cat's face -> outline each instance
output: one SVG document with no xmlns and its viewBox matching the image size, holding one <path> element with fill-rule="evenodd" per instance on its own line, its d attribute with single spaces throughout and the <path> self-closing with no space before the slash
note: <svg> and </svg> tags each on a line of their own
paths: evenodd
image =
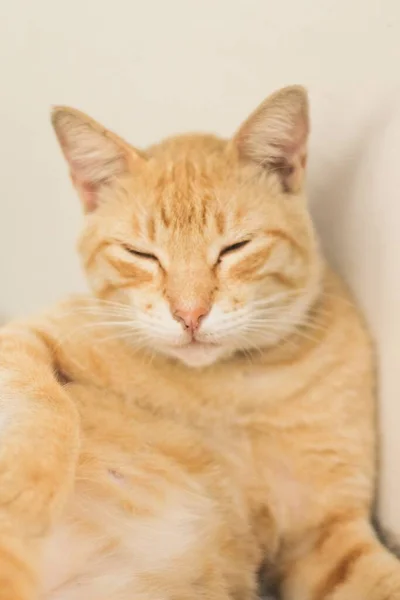
<svg viewBox="0 0 400 600">
<path fill-rule="evenodd" d="M 320 260 L 302 189 L 307 129 L 306 99 L 301 88 L 289 88 L 273 96 L 252 115 L 232 141 L 225 142 L 210 136 L 183 136 L 166 141 L 142 155 L 80 113 L 62 108 L 53 113 L 56 131 L 71 167 L 72 176 L 87 212 L 80 247 L 84 265 L 91 285 L 101 302 L 104 318 L 114 323 L 133 344 L 142 345 L 176 358 L 191 366 L 205 366 L 238 351 L 249 351 L 276 344 L 305 321 L 319 289 Z M 283 129 L 280 139 L 278 125 Z"/>
</svg>

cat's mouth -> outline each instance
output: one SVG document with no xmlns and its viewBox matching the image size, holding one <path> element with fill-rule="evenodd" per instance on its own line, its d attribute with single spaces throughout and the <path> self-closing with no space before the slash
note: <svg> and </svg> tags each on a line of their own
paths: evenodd
<svg viewBox="0 0 400 600">
<path fill-rule="evenodd" d="M 214 341 L 199 339 L 193 336 L 192 338 L 174 343 L 168 346 L 172 349 L 178 349 L 183 351 L 186 350 L 205 349 L 218 348 L 222 345 Z"/>
<path fill-rule="evenodd" d="M 171 348 L 170 351 L 171 355 L 185 363 L 187 366 L 200 367 L 210 365 L 218 359 L 224 351 L 223 346 L 214 342 L 203 341 L 193 338 L 191 340 L 184 344 Z"/>
</svg>

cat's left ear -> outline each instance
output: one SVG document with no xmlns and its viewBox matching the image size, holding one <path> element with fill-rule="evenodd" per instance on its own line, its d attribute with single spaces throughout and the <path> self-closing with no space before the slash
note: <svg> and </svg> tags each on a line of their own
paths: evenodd
<svg viewBox="0 0 400 600">
<path fill-rule="evenodd" d="M 100 187 L 129 171 L 133 163 L 145 160 L 143 156 L 126 142 L 80 111 L 66 107 L 55 107 L 52 112 L 52 123 L 64 155 L 69 166 L 72 181 L 81 199 L 86 212 L 92 212 L 97 206 Z"/>
<path fill-rule="evenodd" d="M 300 86 L 291 86 L 279 90 L 264 101 L 250 116 L 241 127 L 235 137 L 234 141 L 239 151 L 240 157 L 244 160 L 255 162 L 263 168 L 276 172 L 280 179 L 285 192 L 298 193 L 303 185 L 307 156 L 307 143 L 309 131 L 308 101 L 307 94 L 304 88 Z"/>
</svg>

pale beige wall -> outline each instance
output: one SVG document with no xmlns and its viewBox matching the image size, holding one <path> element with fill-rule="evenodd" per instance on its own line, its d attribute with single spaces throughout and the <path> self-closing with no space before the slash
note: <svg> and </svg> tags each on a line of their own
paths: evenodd
<svg viewBox="0 0 400 600">
<path fill-rule="evenodd" d="M 370 192 L 377 184 L 370 179 L 375 159 L 364 155 L 371 136 L 381 129 L 380 116 L 388 113 L 388 103 L 400 83 L 400 2 L 396 0 L 210 0 L 195 1 L 183 0 L 67 0 L 14 0 L 0 5 L 0 163 L 1 185 L 0 216 L 0 317 L 32 311 L 84 285 L 73 250 L 80 214 L 47 119 L 50 103 L 66 103 L 82 108 L 138 145 L 145 145 L 178 130 L 212 130 L 228 136 L 251 109 L 273 89 L 289 83 L 303 83 L 310 88 L 313 113 L 310 180 L 311 195 L 325 244 L 363 301 L 380 342 L 384 359 L 384 395 L 388 453 L 395 465 L 384 472 L 395 473 L 398 410 L 397 343 L 400 333 L 397 312 L 400 285 L 398 227 L 400 221 L 398 197 L 391 187 L 383 194 Z M 400 531 L 400 491 L 387 496 L 387 513 Z M 400 484 L 395 474 L 386 481 L 386 488 Z"/>
<path fill-rule="evenodd" d="M 374 332 L 378 351 L 379 365 L 381 455 L 381 492 L 379 510 L 382 522 L 400 537 L 400 348 L 400 181 L 399 159 L 400 155 L 400 89 L 384 105 L 375 118 L 371 118 L 369 127 L 358 145 L 356 167 L 352 172 L 344 170 L 339 183 L 346 197 L 345 209 L 339 209 L 335 217 L 335 230 L 330 239 L 341 270 L 353 287 L 367 315 Z"/>
</svg>

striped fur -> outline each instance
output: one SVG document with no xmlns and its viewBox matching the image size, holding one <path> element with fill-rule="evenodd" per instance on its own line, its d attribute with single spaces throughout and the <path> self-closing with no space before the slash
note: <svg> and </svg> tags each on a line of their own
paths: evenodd
<svg viewBox="0 0 400 600">
<path fill-rule="evenodd" d="M 324 262 L 308 212 L 304 184 L 308 127 L 307 97 L 297 86 L 278 92 L 260 106 L 229 142 L 212 136 L 190 135 L 170 139 L 145 151 L 135 149 L 85 115 L 62 106 L 54 110 L 53 122 L 86 215 L 79 248 L 93 294 L 66 300 L 43 315 L 4 327 L 0 333 L 0 600 L 255 600 L 259 571 L 270 579 L 284 600 L 400 600 L 400 568 L 396 557 L 383 547 L 370 524 L 376 477 L 376 434 L 374 361 L 369 335 L 348 291 Z M 181 315 L 201 314 L 194 325 Z"/>
</svg>

